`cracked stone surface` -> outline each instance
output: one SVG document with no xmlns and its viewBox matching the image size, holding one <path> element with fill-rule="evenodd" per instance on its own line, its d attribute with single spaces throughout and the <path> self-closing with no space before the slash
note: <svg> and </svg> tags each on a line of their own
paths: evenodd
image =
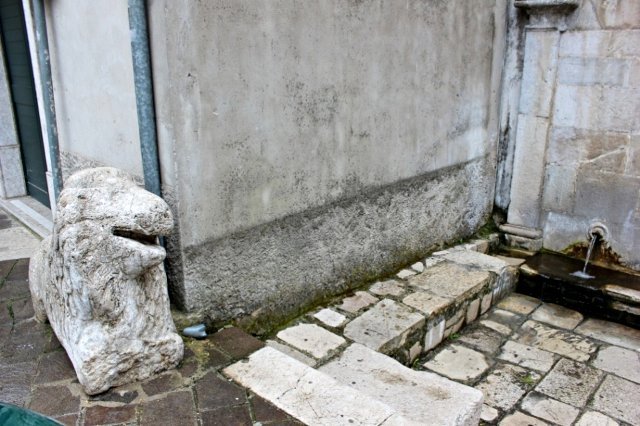
<svg viewBox="0 0 640 426">
<path fill-rule="evenodd" d="M 527 393 L 532 387 L 530 383 L 534 383 L 539 380 L 540 375 L 529 370 L 520 367 L 507 364 L 502 364 L 492 370 L 492 372 L 475 387 L 485 394 L 485 403 L 492 407 L 507 411 L 514 407 L 521 397 Z M 531 382 L 526 379 L 529 378 Z"/>
<path fill-rule="evenodd" d="M 640 330 L 635 329 L 618 324 L 596 319 L 588 319 L 578 326 L 575 331 L 580 334 L 615 345 L 638 351 L 640 351 Z"/>
<path fill-rule="evenodd" d="M 544 379 L 536 386 L 536 390 L 559 401 L 578 407 L 584 406 L 591 394 L 599 383 L 603 375 L 602 371 L 596 369 L 569 359 L 561 359 Z"/>
<path fill-rule="evenodd" d="M 596 351 L 597 346 L 588 340 L 575 334 L 549 327 L 541 323 L 529 320 L 523 324 L 518 333 L 517 341 L 535 347 L 580 361 L 586 361 L 590 358 L 590 354 Z"/>
<path fill-rule="evenodd" d="M 536 370 L 540 372 L 546 372 L 550 370 L 555 362 L 555 358 L 553 354 L 549 352 L 533 347 L 509 340 L 503 346 L 498 358 L 521 366 L 525 368 Z"/>
<path fill-rule="evenodd" d="M 425 270 L 422 274 L 409 278 L 409 284 L 414 287 L 427 291 L 437 296 L 450 299 L 461 299 L 477 293 L 488 284 L 490 276 L 487 271 L 470 270 L 456 264 L 447 262 L 443 262 Z"/>
</svg>

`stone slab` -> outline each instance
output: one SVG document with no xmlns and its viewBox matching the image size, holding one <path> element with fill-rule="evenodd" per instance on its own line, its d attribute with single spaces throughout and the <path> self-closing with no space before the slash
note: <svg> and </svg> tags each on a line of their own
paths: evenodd
<svg viewBox="0 0 640 426">
<path fill-rule="evenodd" d="M 482 405 L 481 416 L 481 420 L 485 422 L 491 422 L 495 421 L 498 417 L 499 415 L 499 411 L 494 408 L 489 406 L 485 404 Z"/>
<path fill-rule="evenodd" d="M 376 352 L 362 345 L 353 344 L 342 353 L 339 358 L 320 368 L 321 372 L 325 373 L 337 381 L 373 398 L 383 401 L 408 420 L 420 424 L 429 419 L 429 424 L 446 425 L 475 425 L 479 421 L 483 397 L 481 392 L 431 373 L 422 371 L 416 371 L 406 367 L 391 358 Z"/>
<path fill-rule="evenodd" d="M 317 364 L 317 360 L 298 351 L 294 349 L 287 345 L 278 342 L 274 340 L 267 340 L 266 345 L 279 351 L 307 365 L 313 367 Z"/>
<path fill-rule="evenodd" d="M 22 227 L 12 227 L 10 228 L 0 230 L 0 261 L 26 258 L 30 258 L 34 254 L 40 243 L 41 240 Z"/>
<path fill-rule="evenodd" d="M 441 297 L 425 291 L 418 291 L 409 295 L 402 300 L 403 303 L 416 309 L 424 313 L 428 317 L 439 314 L 452 303 L 452 299 Z"/>
<path fill-rule="evenodd" d="M 586 411 L 582 416 L 575 424 L 575 426 L 617 426 L 620 424 L 609 417 L 597 412 L 593 411 Z"/>
<path fill-rule="evenodd" d="M 640 424 L 640 394 L 640 385 L 634 383 L 611 375 L 607 375 L 591 401 L 590 405 L 595 409 L 612 417 L 632 424 Z"/>
<path fill-rule="evenodd" d="M 507 364 L 502 364 L 497 367 L 475 387 L 483 392 L 485 396 L 485 403 L 495 408 L 506 411 L 511 410 L 522 397 L 526 393 L 531 389 L 532 385 L 540 379 L 540 375 L 536 373 L 520 367 Z"/>
<path fill-rule="evenodd" d="M 422 274 L 409 278 L 409 284 L 414 287 L 427 291 L 441 297 L 459 300 L 463 300 L 471 297 L 479 292 L 488 284 L 490 277 L 489 273 L 485 271 L 470 270 L 450 262 L 443 262 L 425 270 Z"/>
<path fill-rule="evenodd" d="M 549 352 L 533 347 L 509 340 L 503 345 L 502 350 L 497 359 L 499 359 L 520 365 L 520 366 L 542 372 L 546 372 L 550 370 L 555 362 L 555 358 L 553 354 Z"/>
<path fill-rule="evenodd" d="M 479 314 L 479 312 L 481 300 L 482 299 L 478 298 L 469 303 L 469 305 L 467 309 L 466 318 L 466 323 L 468 324 L 474 321 L 475 321 Z"/>
<path fill-rule="evenodd" d="M 501 274 L 503 270 L 509 266 L 507 262 L 496 257 L 488 255 L 475 251 L 470 251 L 467 250 L 463 251 L 452 252 L 444 255 L 442 257 L 449 261 L 460 265 L 469 266 L 474 268 L 493 272 L 499 275 Z"/>
<path fill-rule="evenodd" d="M 570 426 L 577 417 L 579 413 L 578 409 L 564 403 L 548 398 L 543 395 L 534 392 L 527 395 L 521 404 L 523 410 L 535 416 L 551 422 L 558 425 L 565 426 Z"/>
<path fill-rule="evenodd" d="M 526 260 L 527 259 L 512 257 L 497 255 L 496 258 L 501 260 L 505 262 L 509 265 L 518 267 L 523 264 Z"/>
<path fill-rule="evenodd" d="M 403 269 L 397 273 L 396 276 L 400 279 L 406 279 L 412 276 L 416 275 L 417 272 L 413 270 L 409 269 Z"/>
<path fill-rule="evenodd" d="M 583 335 L 615 345 L 638 351 L 640 351 L 640 330 L 635 329 L 607 321 L 592 319 L 588 319 L 578 326 L 575 331 Z"/>
<path fill-rule="evenodd" d="M 300 324 L 281 331 L 276 335 L 279 339 L 287 343 L 297 349 L 307 353 L 318 359 L 322 359 L 337 349 L 347 341 L 343 338 L 334 334 L 323 328 L 314 324 Z"/>
<path fill-rule="evenodd" d="M 520 294 L 512 294 L 501 301 L 497 304 L 498 308 L 522 315 L 527 315 L 534 311 L 541 303 L 541 301 L 535 298 L 528 296 Z"/>
<path fill-rule="evenodd" d="M 597 348 L 595 344 L 584 338 L 573 333 L 552 328 L 537 322 L 530 320 L 523 324 L 517 334 L 515 340 L 523 344 L 536 347 L 551 352 L 579 361 L 586 361 L 590 358 L 590 354 L 594 352 Z"/>
<path fill-rule="evenodd" d="M 599 383 L 603 375 L 601 371 L 578 362 L 562 358 L 543 380 L 537 386 L 535 390 L 564 403 L 572 405 L 576 407 L 581 407 L 585 405 L 589 397 Z"/>
<path fill-rule="evenodd" d="M 277 407 L 306 424 L 331 425 L 379 425 L 396 413 L 391 407 L 352 388 L 339 383 L 334 379 L 269 347 L 265 347 L 251 355 L 247 361 L 235 363 L 225 369 L 224 373 L 243 386 L 248 388 Z"/>
<path fill-rule="evenodd" d="M 425 367 L 437 373 L 455 380 L 466 381 L 475 379 L 482 375 L 489 367 L 485 356 L 481 353 L 460 345 L 452 345 L 440 351 L 432 360 L 424 364 Z"/>
<path fill-rule="evenodd" d="M 626 379 L 640 384 L 640 353 L 627 349 L 614 346 L 611 346 L 606 348 L 602 348 L 593 362 L 593 366 L 601 370 L 615 374 Z"/>
<path fill-rule="evenodd" d="M 491 292 L 487 294 L 486 294 L 482 297 L 481 302 L 480 313 L 481 315 L 487 312 L 491 306 L 492 298 L 492 294 Z"/>
<path fill-rule="evenodd" d="M 536 418 L 527 415 L 521 412 L 517 411 L 510 415 L 505 417 L 499 424 L 501 426 L 544 426 L 548 425 L 548 423 Z"/>
<path fill-rule="evenodd" d="M 386 281 L 378 282 L 372 285 L 369 289 L 370 292 L 379 296 L 401 296 L 406 288 L 394 280 L 388 280 Z"/>
<path fill-rule="evenodd" d="M 484 326 L 493 330 L 505 336 L 509 336 L 512 332 L 511 328 L 505 325 L 495 321 L 490 320 L 486 319 L 488 320 L 481 320 L 479 323 Z"/>
<path fill-rule="evenodd" d="M 444 337 L 445 325 L 444 319 L 438 322 L 433 324 L 427 331 L 425 335 L 424 344 L 424 352 L 428 351 L 432 349 L 441 343 Z"/>
<path fill-rule="evenodd" d="M 503 336 L 496 332 L 485 327 L 474 326 L 465 328 L 459 337 L 458 341 L 462 342 L 471 347 L 488 355 L 492 355 L 497 352 L 501 345 L 502 344 Z"/>
<path fill-rule="evenodd" d="M 379 300 L 367 292 L 361 291 L 357 291 L 354 296 L 348 297 L 342 300 L 342 304 L 337 307 L 346 312 L 350 313 L 355 314 L 361 310 L 377 302 Z"/>
<path fill-rule="evenodd" d="M 411 269 L 419 273 L 423 272 L 425 268 L 423 263 L 421 262 L 417 262 L 411 265 Z"/>
<path fill-rule="evenodd" d="M 347 322 L 347 318 L 343 315 L 329 308 L 325 308 L 314 314 L 314 318 L 320 321 L 324 324 L 330 327 L 335 328 L 341 327 L 343 325 Z"/>
<path fill-rule="evenodd" d="M 576 311 L 555 304 L 545 303 L 537 308 L 532 314 L 531 318 L 537 321 L 541 322 L 560 328 L 571 330 L 575 328 L 584 318 L 583 315 Z"/>
<path fill-rule="evenodd" d="M 408 336 L 413 332 L 420 329 L 425 323 L 424 317 L 412 311 L 407 307 L 389 299 L 384 299 L 347 325 L 344 330 L 344 335 L 355 342 L 360 343 L 374 350 L 388 353 L 404 345 Z"/>
</svg>

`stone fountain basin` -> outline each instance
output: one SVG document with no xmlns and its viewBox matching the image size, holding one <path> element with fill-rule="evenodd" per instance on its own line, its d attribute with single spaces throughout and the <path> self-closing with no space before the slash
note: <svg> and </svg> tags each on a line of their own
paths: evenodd
<svg viewBox="0 0 640 426">
<path fill-rule="evenodd" d="M 520 268 L 520 277 L 517 287 L 517 291 L 541 299 L 546 302 L 554 303 L 575 309 L 587 315 L 597 317 L 640 328 L 640 275 L 624 272 L 590 264 L 587 272 L 595 278 L 588 279 L 577 277 L 571 274 L 582 269 L 585 261 L 554 253 L 538 253 L 527 260 Z"/>
</svg>

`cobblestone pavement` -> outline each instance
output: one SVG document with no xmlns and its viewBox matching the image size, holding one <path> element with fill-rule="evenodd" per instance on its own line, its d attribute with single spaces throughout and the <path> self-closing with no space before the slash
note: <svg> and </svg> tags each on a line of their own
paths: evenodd
<svg viewBox="0 0 640 426">
<path fill-rule="evenodd" d="M 494 307 L 473 324 L 452 335 L 439 347 L 414 363 L 414 368 L 430 370 L 459 382 L 473 386 L 484 393 L 483 422 L 487 424 L 513 425 L 640 425 L 640 331 L 617 324 L 583 317 L 580 313 L 519 294 L 512 294 Z"/>
<path fill-rule="evenodd" d="M 28 408 L 54 418 L 66 425 L 103 425 L 107 424 L 154 425 L 250 425 L 258 423 L 265 425 L 292 425 L 300 423 L 261 398 L 223 377 L 219 372 L 222 368 L 262 347 L 262 342 L 236 328 L 225 329 L 203 340 L 185 339 L 185 356 L 178 368 L 142 382 L 116 388 L 100 395 L 89 397 L 81 389 L 69 360 L 49 326 L 35 322 L 28 286 L 28 259 L 0 261 L 0 400 Z"/>
</svg>

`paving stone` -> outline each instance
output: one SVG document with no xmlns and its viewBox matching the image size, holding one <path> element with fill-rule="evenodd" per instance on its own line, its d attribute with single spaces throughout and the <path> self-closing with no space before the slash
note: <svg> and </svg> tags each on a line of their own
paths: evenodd
<svg viewBox="0 0 640 426">
<path fill-rule="evenodd" d="M 485 356 L 481 353 L 460 345 L 450 345 L 442 350 L 431 360 L 424 364 L 425 367 L 435 372 L 455 380 L 468 381 L 475 379 L 484 373 L 489 367 Z"/>
<path fill-rule="evenodd" d="M 467 309 L 466 316 L 466 323 L 468 324 L 476 320 L 477 316 L 478 317 L 480 305 L 480 299 L 476 299 L 471 302 L 470 303 Z"/>
<path fill-rule="evenodd" d="M 114 402 L 122 404 L 128 404 L 135 400 L 139 396 L 138 391 L 129 389 L 125 387 L 121 387 L 117 388 L 113 388 L 101 394 L 90 396 L 88 400 L 93 401 Z"/>
<path fill-rule="evenodd" d="M 222 352 L 216 348 L 211 344 L 205 344 L 205 350 L 207 357 L 203 364 L 204 368 L 218 368 L 222 366 L 227 364 L 231 359 L 230 357 Z M 212 343 L 209 341 L 205 341 L 205 343 Z M 195 360 L 195 354 L 194 357 Z"/>
<path fill-rule="evenodd" d="M 230 381 L 218 376 L 215 372 L 210 372 L 196 382 L 195 389 L 197 395 L 198 407 L 201 410 L 212 410 L 224 407 L 244 404 L 247 402 L 245 390 L 239 387 Z"/>
<path fill-rule="evenodd" d="M 640 351 L 640 330 L 628 327 L 615 323 L 593 319 L 588 319 L 578 326 L 575 331 L 583 335 L 615 345 L 638 351 Z"/>
<path fill-rule="evenodd" d="M 321 327 L 314 324 L 300 324 L 281 331 L 276 335 L 279 339 L 287 343 L 297 349 L 307 353 L 318 359 L 322 359 L 337 349 L 347 341 L 345 339 Z"/>
<path fill-rule="evenodd" d="M 405 292 L 405 288 L 397 282 L 393 280 L 388 280 L 386 281 L 378 282 L 372 285 L 369 289 L 370 292 L 375 294 L 379 296 L 400 296 Z"/>
<path fill-rule="evenodd" d="M 543 426 L 548 425 L 548 423 L 536 418 L 527 415 L 521 412 L 517 411 L 516 412 L 504 418 L 499 424 L 501 426 Z"/>
<path fill-rule="evenodd" d="M 534 311 L 541 303 L 540 300 L 532 297 L 520 294 L 514 293 L 501 301 L 496 305 L 501 309 L 509 311 L 522 315 L 527 315 Z"/>
<path fill-rule="evenodd" d="M 602 348 L 593 362 L 593 366 L 597 368 L 617 375 L 633 382 L 640 383 L 640 353 L 623 348 L 611 346 L 606 348 Z"/>
<path fill-rule="evenodd" d="M 169 372 L 155 377 L 142 383 L 142 388 L 147 396 L 152 396 L 176 390 L 182 386 L 182 378 L 178 373 L 174 371 Z"/>
<path fill-rule="evenodd" d="M 243 406 L 228 407 L 224 407 L 213 411 L 209 411 L 201 413 L 202 421 L 203 426 L 253 426 L 249 410 L 248 405 L 241 405 Z"/>
<path fill-rule="evenodd" d="M 481 416 L 481 420 L 487 422 L 491 422 L 495 421 L 498 417 L 499 415 L 499 411 L 494 408 L 489 406 L 485 404 L 482 405 Z"/>
<path fill-rule="evenodd" d="M 512 341 L 507 341 L 503 346 L 498 358 L 502 360 L 517 364 L 523 367 L 543 372 L 547 372 L 552 368 L 555 358 L 552 353 L 516 342 Z"/>
<path fill-rule="evenodd" d="M 338 308 L 346 312 L 350 313 L 355 314 L 361 310 L 377 302 L 379 300 L 365 291 L 359 291 L 354 294 L 356 295 L 350 297 L 344 298 L 341 304 Z"/>
<path fill-rule="evenodd" d="M 499 275 L 508 265 L 506 262 L 496 257 L 487 255 L 476 251 L 464 250 L 466 251 L 457 251 L 442 255 L 448 261 L 462 265 L 469 266 L 479 269 L 493 272 Z"/>
<path fill-rule="evenodd" d="M 545 303 L 539 306 L 532 314 L 531 318 L 537 321 L 541 322 L 560 328 L 571 330 L 575 328 L 583 319 L 583 315 L 578 312 L 558 305 Z"/>
<path fill-rule="evenodd" d="M 599 388 L 596 392 L 590 404 L 593 408 L 612 417 L 635 425 L 640 423 L 640 392 L 640 385 L 634 383 L 612 375 L 607 375 Z"/>
<path fill-rule="evenodd" d="M 485 396 L 485 403 L 493 407 L 506 411 L 511 410 L 524 394 L 534 387 L 532 385 L 540 379 L 540 375 L 520 367 L 507 364 L 500 364 L 475 387 L 483 392 Z"/>
<path fill-rule="evenodd" d="M 608 284 L 603 286 L 602 290 L 606 293 L 619 300 L 630 303 L 635 305 L 640 304 L 640 291 L 626 287 L 621 286 L 613 284 Z"/>
<path fill-rule="evenodd" d="M 286 413 L 259 396 L 252 393 L 249 399 L 256 421 L 261 423 L 270 422 L 282 422 L 294 419 Z"/>
<path fill-rule="evenodd" d="M 32 302 L 30 298 L 26 298 L 22 299 L 18 299 L 11 302 L 10 301 L 13 314 L 14 323 L 33 318 L 34 312 Z"/>
<path fill-rule="evenodd" d="M 360 343 L 370 348 L 384 353 L 388 353 L 404 345 L 408 336 L 412 333 L 421 329 L 425 322 L 424 317 L 412 311 L 407 307 L 389 299 L 384 299 L 359 317 L 347 324 L 344 331 L 344 335 L 355 342 Z"/>
<path fill-rule="evenodd" d="M 459 342 L 463 342 L 467 345 L 488 355 L 496 353 L 502 344 L 503 336 L 496 332 L 484 327 L 475 326 L 471 327 L 467 327 L 458 339 Z"/>
<path fill-rule="evenodd" d="M 49 416 L 58 416 L 80 412 L 80 399 L 72 394 L 66 386 L 51 386 L 49 387 L 42 387 L 36 388 L 32 395 L 28 408 L 39 413 Z"/>
<path fill-rule="evenodd" d="M 544 396 L 544 395 L 533 392 L 527 395 L 521 404 L 521 408 L 525 411 L 535 416 L 562 426 L 570 426 L 577 417 L 579 413 L 579 409 L 566 404 Z"/>
<path fill-rule="evenodd" d="M 486 318 L 490 320 L 494 321 L 509 327 L 511 330 L 515 330 L 519 328 L 523 323 L 525 321 L 525 317 L 505 310 L 499 309 L 494 309 L 488 313 Z"/>
<path fill-rule="evenodd" d="M 528 320 L 520 329 L 515 340 L 521 343 L 571 358 L 577 361 L 586 361 L 590 358 L 590 354 L 596 350 L 597 346 L 588 340 L 573 333 L 555 329 L 534 321 Z"/>
<path fill-rule="evenodd" d="M 512 332 L 511 328 L 507 326 L 491 320 L 483 320 L 479 322 L 479 323 L 484 326 L 493 330 L 505 336 L 509 336 Z"/>
<path fill-rule="evenodd" d="M 62 416 L 52 417 L 53 419 L 66 426 L 75 426 L 78 424 L 78 420 L 80 416 L 80 413 L 73 413 L 75 414 L 64 415 Z"/>
<path fill-rule="evenodd" d="M 4 401 L 21 407 L 25 406 L 31 392 L 31 382 L 36 371 L 36 362 L 24 362 L 6 365 L 2 364 L 2 360 L 0 357 L 0 401 Z"/>
<path fill-rule="evenodd" d="M 421 274 L 414 277 L 410 277 L 408 281 L 411 286 L 424 290 L 441 297 L 445 298 L 454 299 L 457 301 L 467 299 L 478 293 L 489 284 L 490 274 L 486 271 L 470 270 L 453 263 L 444 262 L 427 269 Z"/>
<path fill-rule="evenodd" d="M 75 378 L 76 376 L 74 368 L 65 351 L 58 351 L 45 354 L 39 360 L 38 371 L 34 383 L 39 384 L 46 383 Z"/>
<path fill-rule="evenodd" d="M 87 426 L 128 423 L 136 420 L 136 408 L 132 405 L 114 407 L 97 406 L 88 407 L 85 412 L 85 416 L 84 425 Z"/>
<path fill-rule="evenodd" d="M 307 365 L 312 367 L 317 364 L 317 360 L 298 351 L 294 349 L 287 345 L 285 345 L 273 340 L 267 340 L 267 346 L 275 349 Z"/>
<path fill-rule="evenodd" d="M 593 411 L 586 411 L 582 416 L 575 424 L 575 426 L 617 426 L 620 424 L 615 421 L 609 417 L 597 412 Z"/>
<path fill-rule="evenodd" d="M 249 357 L 248 361 L 235 363 L 224 370 L 227 375 L 295 418 L 307 424 L 347 425 L 351 423 L 356 424 L 380 424 L 396 413 L 391 407 L 352 388 L 341 384 L 327 375 L 311 368 L 271 348 L 267 347 L 256 352 Z"/>
<path fill-rule="evenodd" d="M 21 298 L 26 298 L 30 297 L 30 292 L 27 279 L 19 279 L 21 280 L 7 278 L 4 282 L 0 287 L 0 300 L 6 301 Z"/>
<path fill-rule="evenodd" d="M 544 379 L 537 385 L 536 390 L 559 401 L 572 405 L 576 407 L 581 407 L 585 405 L 590 395 L 595 389 L 602 377 L 602 372 L 585 364 L 580 363 L 567 359 L 561 359 Z"/>
<path fill-rule="evenodd" d="M 430 326 L 425 335 L 424 344 L 424 352 L 428 351 L 432 349 L 441 343 L 444 337 L 445 325 L 445 320 L 440 321 L 435 323 Z"/>
<path fill-rule="evenodd" d="M 452 300 L 448 298 L 444 298 L 424 291 L 419 291 L 409 295 L 402 300 L 403 303 L 416 309 L 424 313 L 428 317 L 436 315 L 440 313 L 452 303 Z"/>
<path fill-rule="evenodd" d="M 235 327 L 231 327 L 219 331 L 207 338 L 213 343 L 234 359 L 240 359 L 245 357 L 257 350 L 264 347 L 264 343 L 240 329 Z"/>
<path fill-rule="evenodd" d="M 416 271 L 409 269 L 402 269 L 401 271 L 396 274 L 396 276 L 400 279 L 405 279 L 412 276 L 416 275 Z"/>
<path fill-rule="evenodd" d="M 329 308 L 325 308 L 314 314 L 314 318 L 320 321 L 324 324 L 330 327 L 335 328 L 341 327 L 343 325 L 347 322 L 347 318 L 343 315 Z"/>
<path fill-rule="evenodd" d="M 413 363 L 413 362 L 422 352 L 423 347 L 422 346 L 419 342 L 416 342 L 409 350 L 409 363 Z"/>
<path fill-rule="evenodd" d="M 337 359 L 320 368 L 321 372 L 328 374 L 332 378 L 388 405 L 404 418 L 418 424 L 429 418 L 429 424 L 477 424 L 481 413 L 482 394 L 477 390 L 443 378 L 435 374 L 422 371 L 416 371 L 406 367 L 389 357 L 358 344 L 352 344 Z"/>
<path fill-rule="evenodd" d="M 193 397 L 190 391 L 181 391 L 168 394 L 163 398 L 147 402 L 141 405 L 141 413 L 140 425 L 146 426 L 165 425 L 196 425 L 195 410 L 193 401 Z"/>
<path fill-rule="evenodd" d="M 488 311 L 491 306 L 492 298 L 492 293 L 489 293 L 482 296 L 480 310 L 480 315 L 484 314 Z"/>
<path fill-rule="evenodd" d="M 421 262 L 417 262 L 411 265 L 411 269 L 419 273 L 421 273 L 423 272 L 425 268 L 423 263 Z"/>
<path fill-rule="evenodd" d="M 198 370 L 199 364 L 192 350 L 185 346 L 183 359 L 177 367 L 177 371 L 185 378 L 189 378 L 193 376 Z"/>
</svg>

